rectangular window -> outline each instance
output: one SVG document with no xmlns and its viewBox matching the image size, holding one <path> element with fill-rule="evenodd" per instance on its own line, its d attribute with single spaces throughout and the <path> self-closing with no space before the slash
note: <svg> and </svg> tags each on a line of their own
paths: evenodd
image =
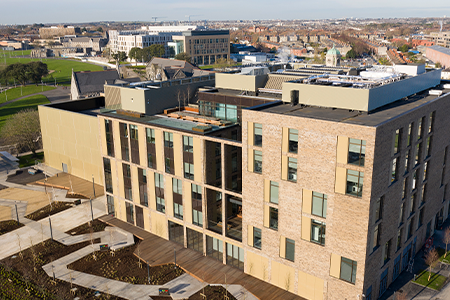
<svg viewBox="0 0 450 300">
<path fill-rule="evenodd" d="M 421 118 L 421 120 L 420 118 L 418 122 L 417 133 L 417 139 L 420 140 L 422 136 L 422 129 L 423 119 L 425 118 Z"/>
<path fill-rule="evenodd" d="M 164 213 L 165 213 L 165 199 L 160 197 L 156 196 L 156 207 L 157 211 Z"/>
<path fill-rule="evenodd" d="M 298 151 L 298 130 L 294 129 L 289 129 L 289 152 L 292 153 L 297 153 Z"/>
<path fill-rule="evenodd" d="M 146 139 L 148 144 L 155 144 L 155 130 L 150 128 L 146 128 Z"/>
<path fill-rule="evenodd" d="M 180 179 L 172 178 L 173 197 L 174 207 L 174 217 L 181 219 L 183 219 L 183 213 L 182 192 L 182 182 Z"/>
<path fill-rule="evenodd" d="M 401 137 L 401 129 L 397 129 L 395 132 L 394 141 L 394 154 L 397 154 L 399 151 L 400 145 L 399 145 Z"/>
<path fill-rule="evenodd" d="M 244 269 L 244 250 L 241 248 L 237 246 L 227 243 L 227 265 L 230 265 L 238 268 L 242 270 Z"/>
<path fill-rule="evenodd" d="M 375 226 L 373 234 L 373 252 L 377 247 L 378 249 L 379 243 L 380 232 L 379 228 L 380 230 L 380 226 L 379 224 Z"/>
<path fill-rule="evenodd" d="M 398 230 L 397 239 L 397 247 L 396 245 L 397 251 L 401 248 L 402 233 L 402 229 L 400 229 Z"/>
<path fill-rule="evenodd" d="M 415 195 L 417 194 L 412 194 L 410 198 L 410 215 L 414 213 L 415 209 Z"/>
<path fill-rule="evenodd" d="M 392 160 L 391 167 L 391 177 L 390 179 L 391 183 L 392 183 L 397 180 L 397 173 L 398 159 L 400 158 L 396 158 Z"/>
<path fill-rule="evenodd" d="M 357 262 L 346 258 L 345 257 L 341 257 L 341 258 L 340 279 L 355 284 L 356 278 L 357 266 Z"/>
<path fill-rule="evenodd" d="M 223 261 L 223 242 L 220 240 L 216 238 L 208 236 L 206 236 L 206 245 L 207 249 L 206 254 L 207 256 L 212 257 L 220 261 Z"/>
<path fill-rule="evenodd" d="M 413 123 L 410 123 L 408 129 L 408 146 L 412 145 L 411 144 L 411 138 Z"/>
<path fill-rule="evenodd" d="M 253 228 L 253 247 L 258 248 L 256 249 L 261 249 L 262 245 L 261 246 L 262 237 L 262 233 L 261 229 L 255 228 Z"/>
<path fill-rule="evenodd" d="M 399 225 L 400 227 L 403 222 L 404 207 L 404 203 L 406 202 L 402 202 L 400 207 L 399 220 Z"/>
<path fill-rule="evenodd" d="M 198 232 L 189 228 L 186 228 L 187 238 L 187 242 L 188 248 L 192 249 L 198 252 L 203 253 L 203 234 L 200 232 Z"/>
<path fill-rule="evenodd" d="M 107 206 L 108 214 L 112 216 L 115 216 L 114 201 L 114 197 L 110 195 L 107 195 Z"/>
<path fill-rule="evenodd" d="M 122 163 L 123 169 L 123 173 L 124 189 L 125 199 L 133 201 L 132 200 L 132 191 L 131 178 L 131 174 L 130 165 Z"/>
<path fill-rule="evenodd" d="M 270 181 L 270 202 L 273 203 L 278 204 L 279 202 L 279 197 L 278 199 L 279 191 L 279 186 L 278 182 Z"/>
<path fill-rule="evenodd" d="M 119 123 L 120 139 L 121 146 L 121 150 L 122 160 L 129 161 L 129 147 L 128 132 L 128 128 L 127 124 L 123 123 Z"/>
<path fill-rule="evenodd" d="M 256 123 L 254 123 L 254 146 L 262 147 L 262 124 Z"/>
<path fill-rule="evenodd" d="M 383 259 L 385 265 L 388 260 L 389 260 L 390 256 L 390 246 L 391 242 L 389 239 L 389 241 L 385 243 L 384 248 L 384 255 Z"/>
<path fill-rule="evenodd" d="M 418 177 L 417 174 L 417 170 L 415 170 L 412 177 L 412 191 L 414 191 L 416 189 L 417 185 L 417 181 Z"/>
<path fill-rule="evenodd" d="M 424 209 L 421 209 L 419 215 L 418 223 L 418 227 L 422 226 L 423 225 L 423 221 Z"/>
<path fill-rule="evenodd" d="M 352 164 L 360 166 L 364 166 L 365 155 L 366 141 L 364 140 L 349 138 L 348 160 L 348 164 Z"/>
<path fill-rule="evenodd" d="M 402 199 L 404 199 L 406 195 L 407 191 L 407 178 L 404 178 L 403 181 L 403 186 L 402 195 Z"/>
<path fill-rule="evenodd" d="M 186 163 L 185 161 L 184 166 L 184 178 L 185 178 L 189 179 L 194 180 L 194 165 L 190 163 Z"/>
<path fill-rule="evenodd" d="M 434 123 L 434 118 L 435 112 L 431 112 L 429 115 L 428 126 L 428 133 L 431 133 L 433 131 Z"/>
<path fill-rule="evenodd" d="M 257 173 L 261 174 L 262 172 L 262 151 L 254 150 L 254 172 Z"/>
<path fill-rule="evenodd" d="M 126 216 L 127 222 L 133 224 L 134 226 L 134 205 L 130 203 L 125 201 L 126 211 Z"/>
<path fill-rule="evenodd" d="M 152 153 L 147 153 L 148 165 L 149 168 L 156 169 L 156 156 Z"/>
<path fill-rule="evenodd" d="M 427 185 L 426 183 L 425 183 L 422 188 L 421 199 L 421 204 L 422 206 L 425 202 L 425 196 Z"/>
<path fill-rule="evenodd" d="M 362 197 L 363 186 L 364 172 L 362 172 L 351 170 L 347 170 L 347 183 L 346 194 L 353 195 L 358 197 Z"/>
<path fill-rule="evenodd" d="M 137 125 L 131 125 L 130 123 L 129 128 L 130 126 L 130 138 L 134 140 L 138 140 L 138 129 Z"/>
<path fill-rule="evenodd" d="M 427 170 L 428 162 L 426 162 L 424 163 L 423 172 L 423 181 L 426 181 L 427 179 Z"/>
<path fill-rule="evenodd" d="M 412 235 L 414 231 L 413 230 L 414 218 L 412 218 L 408 221 L 407 228 L 408 232 L 407 233 L 407 238 L 409 239 Z"/>
<path fill-rule="evenodd" d="M 164 132 L 164 147 L 169 148 L 173 148 L 173 133 L 168 132 Z"/>
<path fill-rule="evenodd" d="M 155 186 L 156 206 L 157 211 L 159 211 L 165 213 L 165 209 L 164 190 L 164 178 L 162 174 L 156 173 L 155 174 Z"/>
<path fill-rule="evenodd" d="M 112 174 L 111 170 L 111 166 L 110 159 L 104 157 L 103 160 L 104 169 L 105 179 L 105 184 L 106 192 L 113 193 Z"/>
<path fill-rule="evenodd" d="M 148 207 L 148 203 L 147 186 L 147 182 L 146 169 L 144 169 L 138 168 L 138 178 L 139 188 L 140 204 L 146 207 Z"/>
<path fill-rule="evenodd" d="M 113 134 L 113 130 L 112 121 L 105 119 L 105 131 L 106 137 L 107 155 L 110 156 L 114 156 L 114 147 Z"/>
<path fill-rule="evenodd" d="M 232 171 L 233 173 L 238 171 L 238 153 L 232 153 L 231 158 L 231 165 Z"/>
<path fill-rule="evenodd" d="M 447 157 L 448 150 L 448 146 L 446 146 L 444 150 L 444 154 L 443 165 L 444 166 L 446 165 Z"/>
<path fill-rule="evenodd" d="M 191 194 L 192 201 L 192 205 L 193 215 L 192 220 L 193 218 L 193 224 L 198 226 L 203 227 L 203 223 L 202 204 L 202 187 L 198 185 L 194 184 L 191 184 L 192 196 Z"/>
<path fill-rule="evenodd" d="M 327 206 L 327 195 L 320 193 L 316 192 L 312 192 L 312 203 L 311 214 L 314 215 L 321 217 L 326 218 Z"/>
<path fill-rule="evenodd" d="M 288 157 L 288 180 L 293 182 L 297 182 L 297 160 L 296 158 Z"/>
<path fill-rule="evenodd" d="M 269 226 L 271 229 L 278 230 L 278 209 L 276 208 L 270 207 L 269 210 Z"/>
<path fill-rule="evenodd" d="M 312 219 L 311 222 L 311 242 L 317 243 L 321 245 L 325 245 L 325 237 L 326 227 L 326 223 Z"/>
<path fill-rule="evenodd" d="M 285 257 L 287 260 L 294 261 L 295 257 L 295 241 L 290 239 L 286 238 L 285 253 Z"/>
<path fill-rule="evenodd" d="M 185 136 L 183 136 L 183 150 L 184 152 L 193 153 L 193 137 Z"/>
<path fill-rule="evenodd" d="M 406 152 L 405 159 L 405 174 L 407 174 L 409 170 L 409 159 L 411 150 L 409 150 Z"/>
<path fill-rule="evenodd" d="M 375 222 L 379 221 L 382 217 L 382 212 L 383 198 L 385 197 L 381 197 L 377 199 L 375 207 Z"/>
<path fill-rule="evenodd" d="M 165 159 L 165 172 L 170 174 L 171 173 L 172 159 L 167 157 Z"/>
<path fill-rule="evenodd" d="M 430 136 L 427 138 L 426 147 L 426 157 L 429 157 L 431 154 L 431 144 L 432 136 Z"/>
<path fill-rule="evenodd" d="M 421 143 L 419 143 L 416 145 L 415 154 L 415 166 L 417 166 L 419 164 L 420 160 L 420 149 Z"/>
</svg>

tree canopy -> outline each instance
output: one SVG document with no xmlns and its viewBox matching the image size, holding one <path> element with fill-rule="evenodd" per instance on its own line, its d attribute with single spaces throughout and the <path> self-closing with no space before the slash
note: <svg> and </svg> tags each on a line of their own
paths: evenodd
<svg viewBox="0 0 450 300">
<path fill-rule="evenodd" d="M 13 79 L 22 84 L 26 84 L 29 79 L 35 83 L 39 83 L 43 77 L 49 74 L 47 64 L 40 62 L 30 62 L 26 64 L 16 63 L 9 65 L 4 69 L 0 73 L 0 78 L 7 80 Z"/>
<path fill-rule="evenodd" d="M 118 52 L 111 55 L 112 56 L 114 60 L 119 61 L 119 62 L 124 61 L 128 58 L 125 52 L 121 51 Z"/>
<path fill-rule="evenodd" d="M 1 135 L 5 140 L 8 144 L 15 145 L 19 151 L 31 151 L 35 154 L 36 150 L 38 149 L 38 145 L 41 134 L 40 127 L 39 114 L 36 109 L 24 109 L 15 114 L 8 119 L 5 123 L 1 131 Z"/>
<path fill-rule="evenodd" d="M 175 59 L 180 60 L 182 60 L 190 63 L 191 61 L 191 57 L 186 52 L 182 52 L 178 54 L 175 57 Z"/>
</svg>

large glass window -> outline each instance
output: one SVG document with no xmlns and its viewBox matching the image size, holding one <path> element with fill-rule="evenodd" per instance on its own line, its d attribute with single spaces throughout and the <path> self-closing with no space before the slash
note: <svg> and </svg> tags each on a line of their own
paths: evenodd
<svg viewBox="0 0 450 300">
<path fill-rule="evenodd" d="M 424 119 L 425 118 L 421 118 L 421 120 L 420 118 L 418 122 L 417 133 L 417 138 L 418 140 L 421 139 L 422 135 L 422 128 L 423 130 L 422 126 Z"/>
<path fill-rule="evenodd" d="M 183 136 L 183 150 L 184 152 L 193 153 L 193 137 L 185 136 Z"/>
<path fill-rule="evenodd" d="M 358 197 L 362 197 L 363 186 L 364 172 L 362 172 L 351 170 L 347 170 L 347 183 L 346 194 L 348 194 L 353 195 Z"/>
<path fill-rule="evenodd" d="M 113 130 L 112 121 L 105 119 L 105 131 L 106 137 L 107 155 L 110 156 L 114 156 L 114 149 Z"/>
<path fill-rule="evenodd" d="M 434 118 L 435 112 L 431 112 L 429 115 L 428 126 L 429 126 L 428 131 L 430 134 L 433 130 L 434 124 Z"/>
<path fill-rule="evenodd" d="M 262 151 L 254 150 L 253 149 L 254 153 L 254 172 L 257 173 L 262 173 Z"/>
<path fill-rule="evenodd" d="M 278 204 L 279 200 L 279 186 L 278 182 L 272 181 L 270 181 L 270 202 L 273 203 Z"/>
<path fill-rule="evenodd" d="M 311 213 L 314 215 L 321 217 L 326 218 L 327 206 L 327 195 L 321 193 L 315 192 L 313 192 L 312 199 L 312 206 Z"/>
<path fill-rule="evenodd" d="M 244 253 L 243 249 L 237 246 L 227 243 L 227 265 L 230 265 L 238 268 L 242 270 L 244 269 Z"/>
<path fill-rule="evenodd" d="M 172 241 L 173 241 L 179 244 L 184 245 L 184 230 L 183 225 L 178 224 L 170 221 L 168 221 L 169 231 L 169 240 Z"/>
<path fill-rule="evenodd" d="M 327 223 L 312 219 L 311 222 L 311 241 L 317 243 L 321 245 L 325 245 L 326 224 Z"/>
<path fill-rule="evenodd" d="M 187 236 L 187 242 L 188 248 L 192 249 L 201 253 L 203 253 L 203 234 L 194 230 L 190 229 L 191 228 L 186 228 Z"/>
<path fill-rule="evenodd" d="M 426 157 L 429 157 L 431 154 L 431 144 L 432 136 L 430 136 L 427 138 L 426 145 Z"/>
<path fill-rule="evenodd" d="M 146 137 L 147 143 L 151 144 L 155 144 L 155 130 L 150 128 L 146 128 Z"/>
<path fill-rule="evenodd" d="M 222 194 L 221 192 L 209 189 L 206 189 L 207 213 L 207 228 L 217 233 L 222 233 L 223 226 L 222 221 Z"/>
<path fill-rule="evenodd" d="M 138 178 L 139 186 L 140 204 L 147 207 L 148 207 L 148 203 L 147 186 L 147 182 L 146 169 L 144 169 L 138 168 Z"/>
<path fill-rule="evenodd" d="M 182 192 L 182 181 L 178 179 L 174 178 L 172 178 L 173 195 L 174 209 L 174 217 L 181 219 L 183 219 L 183 213 Z"/>
<path fill-rule="evenodd" d="M 157 211 L 159 211 L 165 213 L 165 209 L 164 190 L 164 178 L 162 174 L 156 173 L 155 174 L 155 189 L 156 203 L 156 207 Z"/>
<path fill-rule="evenodd" d="M 194 184 L 191 184 L 192 194 L 192 200 L 193 220 L 193 224 L 199 226 L 203 226 L 202 202 L 202 187 L 198 185 Z"/>
<path fill-rule="evenodd" d="M 395 132 L 394 139 L 394 154 L 398 153 L 399 152 L 401 135 L 401 129 L 397 129 Z"/>
<path fill-rule="evenodd" d="M 399 225 L 400 227 L 403 222 L 404 208 L 404 203 L 406 202 L 402 202 L 400 207 L 399 216 Z"/>
<path fill-rule="evenodd" d="M 126 212 L 126 216 L 127 222 L 133 224 L 134 226 L 134 205 L 130 203 L 125 201 Z"/>
<path fill-rule="evenodd" d="M 392 183 L 397 180 L 397 176 L 398 174 L 397 170 L 398 162 L 399 158 L 396 158 L 392 160 L 391 165 L 391 171 L 390 182 Z"/>
<path fill-rule="evenodd" d="M 110 159 L 106 158 L 103 158 L 104 170 L 105 178 L 105 182 L 106 192 L 113 193 L 112 175 L 111 170 L 111 166 Z"/>
<path fill-rule="evenodd" d="M 291 239 L 287 238 L 286 237 L 286 242 L 285 249 L 286 253 L 285 254 L 285 258 L 291 261 L 294 261 L 295 259 L 295 241 Z"/>
<path fill-rule="evenodd" d="M 256 249 L 261 249 L 262 245 L 262 233 L 261 229 L 253 227 L 253 247 L 258 248 Z"/>
<path fill-rule="evenodd" d="M 341 262 L 340 279 L 354 284 L 356 280 L 357 264 L 357 262 L 346 258 L 345 257 L 341 257 Z"/>
<path fill-rule="evenodd" d="M 289 129 L 289 152 L 292 153 L 297 153 L 298 151 L 298 130 L 294 129 Z"/>
<path fill-rule="evenodd" d="M 226 236 L 234 239 L 242 242 L 242 199 L 231 195 L 226 195 L 226 218 L 227 222 L 226 231 Z"/>
<path fill-rule="evenodd" d="M 405 158 L 405 174 L 408 173 L 409 169 L 409 163 L 410 151 L 412 150 L 408 150 L 406 153 Z"/>
<path fill-rule="evenodd" d="M 288 180 L 290 181 L 297 182 L 297 160 L 296 158 L 288 157 Z"/>
<path fill-rule="evenodd" d="M 360 166 L 364 166 L 365 156 L 366 141 L 364 140 L 349 138 L 348 162 L 348 163 Z"/>
<path fill-rule="evenodd" d="M 397 251 L 401 248 L 402 236 L 402 229 L 400 229 L 398 230 L 397 239 L 397 243 L 396 247 Z"/>
<path fill-rule="evenodd" d="M 419 143 L 416 145 L 415 156 L 415 165 L 416 167 L 419 163 L 420 159 L 420 149 L 421 143 Z"/>
<path fill-rule="evenodd" d="M 207 235 L 206 238 L 207 253 L 206 251 L 207 256 L 212 257 L 220 261 L 223 261 L 223 242 L 217 238 L 211 237 Z"/>
<path fill-rule="evenodd" d="M 173 148 L 173 133 L 168 132 L 164 132 L 164 147 L 169 148 Z"/>
<path fill-rule="evenodd" d="M 189 179 L 194 180 L 194 165 L 190 163 L 185 162 L 184 165 L 184 178 L 185 178 Z"/>
<path fill-rule="evenodd" d="M 269 210 L 269 226 L 271 229 L 278 230 L 278 209 L 276 208 L 270 207 Z"/>
<path fill-rule="evenodd" d="M 382 218 L 382 211 L 383 197 L 379 197 L 381 198 L 378 198 L 375 204 L 375 222 L 376 222 Z"/>
<path fill-rule="evenodd" d="M 411 144 L 411 138 L 413 123 L 410 123 L 408 129 L 408 137 L 407 142 L 409 143 L 407 143 L 409 147 Z"/>
<path fill-rule="evenodd" d="M 125 199 L 130 200 L 132 200 L 132 191 L 131 176 L 131 172 L 130 165 L 122 163 L 123 169 L 123 173 L 124 189 Z"/>
<path fill-rule="evenodd" d="M 130 129 L 130 138 L 136 140 L 138 140 L 138 129 L 137 125 L 130 125 L 132 124 L 129 125 Z"/>
<path fill-rule="evenodd" d="M 107 195 L 107 206 L 108 214 L 112 216 L 115 216 L 114 201 L 114 197 L 110 195 Z"/>
<path fill-rule="evenodd" d="M 254 146 L 262 147 L 262 124 L 256 123 L 254 123 Z"/>
<path fill-rule="evenodd" d="M 372 242 L 373 249 L 374 251 L 377 247 L 378 249 L 379 244 L 380 230 L 379 230 L 380 225 L 379 224 L 375 226 L 373 234 L 373 244 Z"/>
</svg>

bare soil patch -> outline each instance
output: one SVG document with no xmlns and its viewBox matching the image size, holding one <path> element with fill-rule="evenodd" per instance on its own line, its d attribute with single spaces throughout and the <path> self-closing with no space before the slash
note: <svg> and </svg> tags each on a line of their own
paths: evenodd
<svg viewBox="0 0 450 300">
<path fill-rule="evenodd" d="M 81 225 L 66 232 L 67 234 L 74 235 L 86 234 L 91 232 L 90 229 L 91 229 L 92 226 L 93 232 L 99 232 L 104 231 L 104 230 L 108 225 L 104 223 L 97 219 L 96 219 L 92 222 L 88 222 Z"/>
<path fill-rule="evenodd" d="M 136 244 L 116 251 L 113 257 L 109 251 L 101 252 L 99 251 L 95 252 L 96 261 L 94 258 L 93 253 L 67 266 L 70 269 L 90 274 L 134 284 L 149 284 L 148 279 L 148 275 L 147 264 L 143 261 L 139 264 L 140 260 L 133 254 L 138 246 L 139 240 L 135 239 Z M 157 285 L 162 285 L 176 278 L 185 272 L 173 264 L 167 264 L 159 266 L 149 267 L 150 279 L 150 284 Z"/>
<path fill-rule="evenodd" d="M 236 298 L 223 287 L 221 286 L 212 286 L 208 285 L 203 289 L 199 290 L 199 291 L 188 298 L 190 300 L 204 300 L 204 298 L 200 295 L 202 294 L 206 295 L 206 299 L 211 300 L 220 300 L 224 299 L 224 296 L 226 293 L 229 298 L 229 300 L 236 300 Z"/>
<path fill-rule="evenodd" d="M 10 232 L 23 226 L 24 226 L 23 224 L 13 220 L 10 220 L 6 221 L 0 221 L 0 235 Z"/>
<path fill-rule="evenodd" d="M 32 220 L 37 221 L 60 212 L 61 212 L 74 206 L 74 204 L 70 202 L 62 202 L 56 201 L 58 202 L 53 202 L 51 206 L 49 205 L 46 206 L 42 208 L 37 211 L 27 215 L 25 217 Z"/>
</svg>

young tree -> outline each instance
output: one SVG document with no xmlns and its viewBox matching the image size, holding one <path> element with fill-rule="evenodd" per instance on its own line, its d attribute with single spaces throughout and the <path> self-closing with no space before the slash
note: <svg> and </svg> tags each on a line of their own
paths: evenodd
<svg viewBox="0 0 450 300">
<path fill-rule="evenodd" d="M 182 52 L 178 54 L 175 57 L 175 59 L 179 60 L 183 60 L 190 63 L 191 61 L 191 57 L 186 52 Z"/>
<path fill-rule="evenodd" d="M 435 248 L 431 248 L 427 254 L 425 256 L 425 261 L 426 263 L 429 267 L 429 272 L 428 281 L 430 281 L 432 268 L 436 265 L 439 259 L 439 256 L 437 251 Z"/>
<path fill-rule="evenodd" d="M 162 57 L 165 53 L 165 49 L 163 45 L 158 44 L 154 44 L 149 47 L 150 48 L 150 52 L 153 57 Z"/>
<path fill-rule="evenodd" d="M 140 53 L 141 49 L 137 47 L 134 47 L 130 49 L 129 53 L 129 57 L 130 59 L 134 59 L 136 61 L 136 65 L 137 67 L 137 62 L 140 57 Z"/>
<path fill-rule="evenodd" d="M 37 143 L 39 140 L 41 135 L 39 117 L 38 111 L 34 109 L 25 109 L 20 111 L 8 119 L 5 123 L 1 131 L 1 135 L 7 143 L 11 144 L 15 144 L 17 148 L 27 151 L 32 151 L 35 156 L 37 148 Z"/>
<path fill-rule="evenodd" d="M 444 232 L 443 242 L 444 242 L 446 246 L 445 251 L 444 258 L 446 257 L 448 244 L 450 243 L 450 227 L 447 227 Z"/>
<path fill-rule="evenodd" d="M 119 53 L 115 53 L 110 56 L 112 56 L 114 60 L 119 61 L 119 63 L 126 60 L 128 58 L 126 53 L 122 51 L 117 52 Z"/>
</svg>

